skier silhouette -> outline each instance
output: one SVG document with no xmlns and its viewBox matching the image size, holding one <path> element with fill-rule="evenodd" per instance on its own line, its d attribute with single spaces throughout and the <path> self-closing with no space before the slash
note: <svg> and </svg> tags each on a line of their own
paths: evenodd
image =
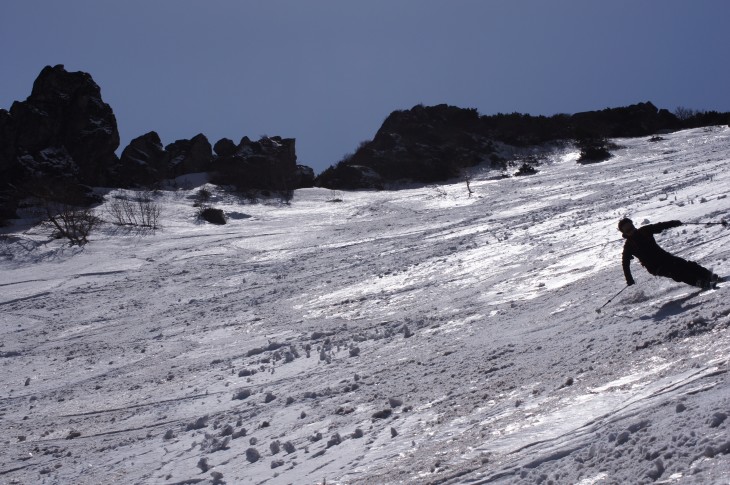
<svg viewBox="0 0 730 485">
<path fill-rule="evenodd" d="M 722 278 L 696 263 L 671 254 L 660 247 L 654 239 L 654 234 L 658 234 L 667 229 L 682 225 L 681 221 L 675 220 L 650 224 L 637 229 L 629 218 L 622 218 L 617 225 L 626 240 L 623 249 L 622 260 L 623 271 L 628 286 L 635 284 L 630 269 L 630 262 L 635 256 L 649 273 L 655 276 L 669 277 L 676 281 L 681 282 L 704 289 L 714 288 Z"/>
</svg>

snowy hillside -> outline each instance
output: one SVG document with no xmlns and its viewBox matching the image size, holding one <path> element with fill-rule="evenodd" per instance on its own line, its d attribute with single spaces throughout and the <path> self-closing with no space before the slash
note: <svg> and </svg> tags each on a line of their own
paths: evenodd
<svg viewBox="0 0 730 485">
<path fill-rule="evenodd" d="M 388 192 L 333 193 L 320 189 L 298 190 L 290 207 L 274 203 L 248 204 L 214 188 L 213 204 L 225 210 L 230 222 L 222 227 L 198 222 L 192 206 L 197 187 L 161 193 L 163 229 L 149 235 L 107 228 L 93 234 L 85 248 L 71 248 L 38 229 L 5 231 L 0 249 L 0 484 L 200 483 L 255 484 L 475 484 L 730 483 L 729 285 L 707 292 L 649 275 L 636 261 L 631 266 L 637 282 L 597 313 L 598 309 L 625 286 L 620 261 L 622 242 L 615 223 L 626 214 L 638 223 L 677 219 L 687 222 L 719 221 L 730 216 L 730 127 L 715 127 L 665 135 L 663 142 L 622 138 L 612 160 L 594 165 L 577 165 L 577 153 L 555 153 L 537 175 L 496 180 L 486 171 L 471 184 L 476 193 L 470 199 L 463 183 Z M 684 225 L 656 237 L 665 249 L 729 276 L 730 230 L 725 226 Z"/>
</svg>

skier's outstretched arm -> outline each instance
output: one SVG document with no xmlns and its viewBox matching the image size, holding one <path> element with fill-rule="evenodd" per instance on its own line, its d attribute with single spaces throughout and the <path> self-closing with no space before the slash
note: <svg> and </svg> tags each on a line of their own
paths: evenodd
<svg viewBox="0 0 730 485">
<path fill-rule="evenodd" d="M 682 222 L 678 220 L 672 220 L 670 221 L 660 222 L 655 224 L 651 224 L 643 227 L 649 230 L 653 234 L 657 234 L 667 229 L 677 227 L 682 225 Z"/>
</svg>

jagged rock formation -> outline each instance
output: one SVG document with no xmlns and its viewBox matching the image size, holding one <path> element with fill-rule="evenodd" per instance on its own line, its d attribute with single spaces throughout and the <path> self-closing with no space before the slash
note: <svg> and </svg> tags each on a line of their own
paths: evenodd
<svg viewBox="0 0 730 485">
<path fill-rule="evenodd" d="M 166 146 L 166 150 L 170 156 L 169 164 L 170 176 L 174 177 L 185 174 L 190 173 L 204 172 L 209 170 L 212 157 L 212 148 L 210 143 L 207 138 L 203 134 L 199 134 L 189 140 L 179 140 Z"/>
<path fill-rule="evenodd" d="M 212 170 L 218 175 L 213 180 L 223 184 L 231 184 L 242 190 L 261 189 L 276 191 L 285 191 L 303 187 L 311 187 L 315 178 L 311 168 L 296 164 L 295 140 L 290 138 L 275 137 L 263 137 L 257 141 L 252 141 L 247 137 L 243 137 L 239 144 L 235 145 L 231 140 L 223 138 L 213 146 L 217 156 L 212 160 Z"/>
<path fill-rule="evenodd" d="M 487 160 L 494 151 L 493 140 L 481 122 L 476 110 L 443 105 L 428 107 L 418 105 L 410 110 L 393 112 L 387 118 L 371 142 L 364 144 L 348 159 L 322 173 L 316 181 L 317 185 L 339 189 L 380 188 L 384 182 L 405 179 L 427 183 L 444 180 L 456 176 L 461 168 L 472 166 Z"/>
<path fill-rule="evenodd" d="M 119 135 L 115 117 L 110 106 L 102 100 L 99 86 L 93 80 L 89 74 L 81 72 L 68 73 L 62 65 L 44 67 L 34 83 L 31 94 L 26 101 L 13 103 L 9 111 L 0 110 L 0 176 L 5 182 L 0 189 L 0 219 L 14 216 L 18 199 L 36 191 L 52 191 L 62 185 L 102 185 L 109 182 L 109 168 L 117 163 L 115 151 L 119 145 Z"/>
<path fill-rule="evenodd" d="M 123 150 L 117 171 L 118 179 L 121 185 L 151 185 L 160 180 L 164 179 L 168 171 L 168 164 L 170 157 L 162 145 L 161 139 L 157 133 L 153 131 L 133 139 L 127 147 Z"/>
<path fill-rule="evenodd" d="M 671 113 L 647 102 L 620 108 L 613 108 L 570 115 L 560 114 L 549 117 L 515 113 L 481 116 L 473 109 L 466 109 L 445 105 L 426 107 L 419 105 L 409 110 L 393 112 L 384 122 L 372 141 L 362 144 L 354 154 L 324 171 L 315 181 L 315 185 L 336 189 L 378 188 L 386 183 L 403 179 L 426 183 L 442 181 L 457 176 L 462 169 L 486 161 L 502 165 L 495 148 L 495 142 L 516 146 L 527 146 L 563 140 L 648 136 L 656 133 L 712 124 L 726 124 L 730 119 L 730 113 L 697 113 L 692 119 L 681 120 Z"/>
<path fill-rule="evenodd" d="M 158 134 L 153 131 L 133 139 L 118 158 L 115 152 L 119 146 L 119 134 L 115 117 L 110 106 L 102 100 L 100 88 L 88 73 L 66 71 L 63 65 L 44 67 L 34 84 L 32 92 L 26 101 L 15 102 L 9 110 L 0 110 L 0 222 L 15 217 L 19 199 L 33 194 L 74 196 L 73 202 L 81 202 L 87 192 L 83 186 L 129 187 L 158 185 L 162 180 L 185 174 L 218 170 L 223 172 L 219 178 L 227 184 L 259 190 L 288 190 L 313 186 L 314 174 L 311 168 L 297 165 L 294 140 L 272 137 L 253 142 L 246 138 L 237 146 L 226 138 L 216 143 L 214 155 L 210 142 L 202 133 L 188 139 L 178 140 L 164 147 Z"/>
<path fill-rule="evenodd" d="M 117 171 L 117 181 L 124 185 L 153 185 L 163 180 L 185 174 L 199 172 L 213 172 L 213 181 L 222 185 L 231 185 L 243 190 L 280 191 L 313 186 L 314 174 L 311 168 L 296 164 L 295 140 L 278 137 L 264 137 L 255 142 L 244 136 L 238 146 L 229 139 L 220 139 L 213 147 L 202 133 L 189 140 L 181 139 L 164 147 L 157 132 L 150 132 L 131 141 L 122 153 Z"/>
<path fill-rule="evenodd" d="M 113 166 L 117 160 L 115 152 L 119 145 L 119 136 L 116 119 L 110 106 L 102 100 L 100 88 L 86 72 L 67 72 L 62 65 L 44 68 L 36 80 L 31 94 L 26 101 L 13 103 L 10 112 L 16 135 L 14 140 L 18 156 L 35 158 L 39 162 L 46 156 L 41 153 L 49 148 L 58 154 L 62 153 L 70 157 L 65 160 L 76 174 L 81 183 L 96 185 L 107 182 L 108 167 Z"/>
</svg>

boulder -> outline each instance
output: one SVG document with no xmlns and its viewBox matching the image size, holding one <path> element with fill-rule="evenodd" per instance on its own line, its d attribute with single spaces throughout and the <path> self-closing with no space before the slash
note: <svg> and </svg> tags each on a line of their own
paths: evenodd
<svg viewBox="0 0 730 485">
<path fill-rule="evenodd" d="M 231 156 L 235 154 L 237 148 L 235 143 L 231 140 L 227 138 L 224 138 L 216 142 L 213 149 L 217 155 L 222 157 Z"/>
<path fill-rule="evenodd" d="M 128 146 L 122 152 L 117 173 L 118 181 L 124 186 L 136 185 L 149 186 L 161 181 L 169 176 L 168 163 L 171 155 L 163 148 L 159 135 L 155 132 L 151 131 L 132 140 Z"/>
<path fill-rule="evenodd" d="M 179 140 L 166 146 L 165 149 L 169 155 L 169 172 L 172 177 L 190 173 L 204 172 L 209 170 L 212 159 L 212 148 L 207 138 L 203 134 L 199 134 L 189 140 Z"/>
</svg>

